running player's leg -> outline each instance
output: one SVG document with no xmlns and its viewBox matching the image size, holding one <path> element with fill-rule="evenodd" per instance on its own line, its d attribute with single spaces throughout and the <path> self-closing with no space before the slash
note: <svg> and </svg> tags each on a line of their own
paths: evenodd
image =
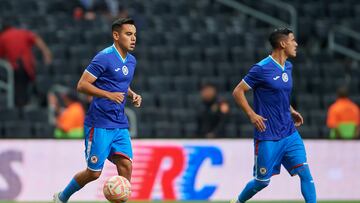
<svg viewBox="0 0 360 203">
<path fill-rule="evenodd" d="M 299 175 L 301 184 L 301 191 L 306 203 L 316 203 L 316 193 L 315 186 L 310 170 L 309 166 L 307 162 L 306 153 L 305 149 L 304 144 L 298 132 L 297 132 L 290 137 L 289 138 L 286 152 L 283 159 L 283 164 L 292 176 Z"/>
<path fill-rule="evenodd" d="M 114 155 L 112 156 L 112 160 L 115 165 L 116 165 L 117 169 L 119 175 L 124 177 L 126 178 L 130 181 L 131 180 L 132 166 L 132 162 L 127 158 L 123 156 L 114 154 L 116 155 Z"/>
<path fill-rule="evenodd" d="M 255 194 L 263 189 L 269 185 L 271 176 L 280 173 L 280 169 L 282 156 L 282 151 L 281 142 L 267 141 L 255 141 L 255 154 L 254 175 L 254 179 L 248 183 L 240 194 L 238 198 L 238 202 L 245 202 L 255 195 Z"/>
<path fill-rule="evenodd" d="M 71 195 L 78 191 L 88 183 L 95 180 L 100 176 L 104 163 L 110 152 L 110 147 L 111 139 L 106 133 L 106 129 L 85 127 L 85 153 L 87 164 L 87 169 L 84 170 L 76 174 L 74 177 L 61 193 L 58 195 L 58 199 L 63 202 L 67 202 Z"/>
<path fill-rule="evenodd" d="M 132 166 L 132 158 L 133 156 L 131 143 L 130 136 L 128 129 L 114 129 L 113 131 L 114 135 L 114 139 L 111 148 L 110 156 L 109 160 L 110 160 L 115 164 L 117 168 L 118 174 L 126 178 L 130 181 L 131 180 Z"/>
</svg>

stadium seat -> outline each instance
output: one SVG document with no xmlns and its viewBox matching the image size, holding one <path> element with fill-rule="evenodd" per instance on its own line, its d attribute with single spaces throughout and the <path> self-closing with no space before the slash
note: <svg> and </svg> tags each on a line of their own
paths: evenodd
<svg viewBox="0 0 360 203">
<path fill-rule="evenodd" d="M 153 138 L 155 136 L 154 127 L 152 123 L 148 123 L 144 122 L 145 123 L 140 123 L 138 127 L 138 134 L 137 138 Z"/>
<path fill-rule="evenodd" d="M 215 64 L 210 62 L 195 61 L 191 61 L 193 62 L 190 62 L 189 69 L 190 75 L 195 76 L 199 76 L 197 77 L 204 76 L 214 76 L 215 74 Z"/>
<path fill-rule="evenodd" d="M 196 111 L 190 109 L 184 108 L 175 108 L 170 110 L 171 121 L 181 123 L 179 124 L 184 125 L 190 123 L 195 123 L 197 122 L 197 118 Z"/>
<path fill-rule="evenodd" d="M 197 123 L 186 123 L 182 125 L 184 126 L 183 127 L 184 135 L 183 133 L 182 137 L 191 138 L 195 138 L 199 136 L 198 133 L 198 127 Z"/>
<path fill-rule="evenodd" d="M 239 136 L 242 138 L 253 138 L 254 132 L 254 126 L 250 124 L 244 124 L 240 125 L 239 133 L 241 134 Z"/>
<path fill-rule="evenodd" d="M 164 108 L 159 108 L 153 107 L 155 108 L 148 107 L 150 108 L 144 108 L 140 113 L 139 119 L 141 122 L 152 123 L 159 121 L 167 121 L 170 119 L 170 115 L 168 109 Z"/>
<path fill-rule="evenodd" d="M 200 89 L 200 83 L 198 79 L 198 77 L 190 76 L 175 76 L 173 80 L 174 86 L 174 91 L 188 94 L 187 93 L 193 92 Z"/>
<path fill-rule="evenodd" d="M 171 109 L 172 108 L 183 108 L 185 105 L 185 101 L 184 97 L 181 93 L 177 92 L 172 92 L 170 93 L 161 94 L 157 97 L 159 97 L 159 101 L 160 107 L 165 108 Z"/>
<path fill-rule="evenodd" d="M 297 108 L 305 109 L 308 110 L 320 109 L 320 104 L 321 102 L 319 96 L 316 94 L 298 94 L 300 95 L 296 95 Z"/>
<path fill-rule="evenodd" d="M 155 77 L 150 77 L 148 80 L 149 90 L 153 92 L 165 92 L 169 91 L 173 89 L 173 86 L 172 79 L 168 77 L 162 76 L 153 76 Z"/>
<path fill-rule="evenodd" d="M 54 126 L 50 125 L 47 123 L 35 122 L 37 123 L 33 123 L 33 127 L 34 131 L 33 136 L 35 138 L 54 138 Z"/>
<path fill-rule="evenodd" d="M 180 47 L 179 51 L 178 49 L 179 58 L 184 59 L 191 59 L 193 61 L 198 61 L 202 60 L 202 54 L 200 48 L 201 47 L 184 46 L 186 47 Z"/>
<path fill-rule="evenodd" d="M 53 81 L 50 75 L 40 75 L 36 77 L 35 84 L 35 88 L 36 92 L 40 95 L 46 95 L 50 88 L 52 87 Z"/>
<path fill-rule="evenodd" d="M 159 74 L 170 77 L 179 76 L 185 76 L 187 73 L 187 67 L 185 66 L 180 65 L 177 60 L 163 60 L 160 66 Z"/>
<path fill-rule="evenodd" d="M 326 126 L 326 122 L 327 112 L 326 110 L 313 110 L 311 111 L 310 112 L 310 117 L 311 125 L 322 127 L 320 126 Z"/>
<path fill-rule="evenodd" d="M 160 122 L 155 122 L 155 135 L 156 137 L 167 138 L 179 138 L 183 136 L 183 132 L 181 130 L 179 123 L 164 121 Z"/>
<path fill-rule="evenodd" d="M 24 119 L 30 122 L 30 121 L 34 122 L 38 122 L 49 123 L 49 116 L 48 109 L 45 109 L 37 108 L 35 109 L 26 109 L 23 111 L 24 117 Z"/>
<path fill-rule="evenodd" d="M 190 108 L 191 109 L 199 109 L 202 105 L 202 101 L 199 93 L 190 93 L 185 95 L 186 99 L 186 107 Z"/>
<path fill-rule="evenodd" d="M 202 77 L 201 80 L 201 84 L 211 84 L 215 86 L 218 92 L 226 92 L 227 88 L 227 82 L 225 77 L 219 76 L 214 76 L 210 77 Z"/>
<path fill-rule="evenodd" d="M 319 138 L 321 137 L 320 133 L 321 133 L 318 127 L 317 126 L 307 125 L 302 125 L 302 126 L 298 128 L 300 134 L 302 138 L 308 139 L 311 138 L 309 139 Z"/>
<path fill-rule="evenodd" d="M 239 134 L 237 128 L 237 124 L 233 123 L 228 123 L 225 128 L 225 134 L 226 138 L 238 138 L 239 136 Z"/>
<path fill-rule="evenodd" d="M 30 122 L 20 121 L 9 121 L 3 123 L 4 133 L 4 137 L 7 138 L 29 138 L 33 136 L 32 128 L 32 124 Z"/>
<path fill-rule="evenodd" d="M 17 108 L 10 108 L 12 109 L 6 108 L 0 108 L 0 122 L 9 121 L 16 121 L 21 120 L 21 113 L 19 109 Z"/>
</svg>

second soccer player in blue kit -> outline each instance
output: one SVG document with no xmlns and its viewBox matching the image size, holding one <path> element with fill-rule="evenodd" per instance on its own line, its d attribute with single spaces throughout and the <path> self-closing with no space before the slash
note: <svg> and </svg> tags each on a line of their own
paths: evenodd
<svg viewBox="0 0 360 203">
<path fill-rule="evenodd" d="M 248 116 L 250 120 L 255 127 L 254 140 L 254 152 L 255 160 L 253 173 L 254 177 L 245 187 L 238 197 L 231 202 L 236 203 L 244 203 L 265 187 L 269 185 L 271 176 L 279 173 L 282 164 L 292 176 L 297 175 L 300 177 L 302 195 L 307 203 L 316 203 L 316 194 L 314 182 L 307 161 L 305 149 L 302 139 L 296 128 L 303 123 L 303 119 L 300 113 L 294 110 L 290 104 L 290 99 L 293 83 L 291 74 L 293 66 L 287 59 L 296 56 L 297 43 L 293 33 L 290 29 L 284 28 L 274 30 L 270 35 L 269 40 L 273 49 L 270 55 L 258 63 L 252 66 L 249 72 L 237 86 L 233 91 L 233 95 L 236 101 L 243 110 Z M 250 107 L 245 96 L 245 92 L 251 89 L 254 91 L 254 110 Z"/>
</svg>

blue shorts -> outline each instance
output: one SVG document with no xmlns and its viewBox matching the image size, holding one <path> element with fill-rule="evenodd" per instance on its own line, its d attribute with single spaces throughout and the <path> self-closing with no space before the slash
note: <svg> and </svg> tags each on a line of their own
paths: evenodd
<svg viewBox="0 0 360 203">
<path fill-rule="evenodd" d="M 110 128 L 112 129 L 89 127 L 85 125 L 84 129 L 85 133 L 85 155 L 87 166 L 90 170 L 97 171 L 101 171 L 107 158 L 111 161 L 111 157 L 115 154 L 120 155 L 132 161 L 133 156 L 130 135 L 128 129 Z"/>
<path fill-rule="evenodd" d="M 292 176 L 297 174 L 297 168 L 303 165 L 307 165 L 307 161 L 305 149 L 304 144 L 299 133 L 297 131 L 289 136 L 280 140 L 276 141 L 262 141 L 256 140 L 254 141 L 255 161 L 253 174 L 255 179 L 261 181 L 265 181 L 270 180 L 271 176 L 278 174 L 280 174 L 281 165 L 283 165 Z"/>
</svg>

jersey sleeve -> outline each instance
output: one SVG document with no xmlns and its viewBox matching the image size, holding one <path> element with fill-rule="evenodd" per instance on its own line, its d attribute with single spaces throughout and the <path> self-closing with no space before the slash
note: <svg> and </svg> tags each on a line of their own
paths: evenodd
<svg viewBox="0 0 360 203">
<path fill-rule="evenodd" d="M 85 71 L 91 74 L 93 77 L 97 78 L 101 76 L 101 75 L 105 70 L 106 66 L 106 62 L 105 58 L 103 54 L 100 54 L 96 55 L 88 66 Z"/>
<path fill-rule="evenodd" d="M 250 70 L 247 75 L 243 78 L 243 80 L 249 87 L 253 89 L 259 86 L 259 85 L 262 81 L 262 67 L 257 65 L 254 65 Z"/>
</svg>

